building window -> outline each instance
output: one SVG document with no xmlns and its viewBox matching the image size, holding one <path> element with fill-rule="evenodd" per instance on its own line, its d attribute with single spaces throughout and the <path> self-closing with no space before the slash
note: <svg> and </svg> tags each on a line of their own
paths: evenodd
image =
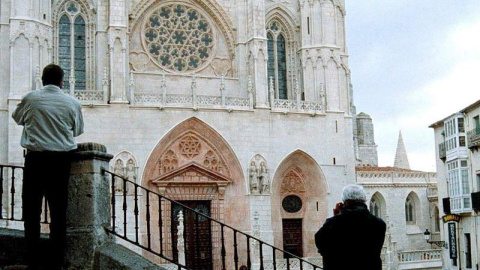
<svg viewBox="0 0 480 270">
<path fill-rule="evenodd" d="M 215 55 L 216 36 L 212 24 L 205 14 L 195 7 L 182 3 L 165 3 L 157 8 L 149 17 L 145 22 L 143 36 L 143 42 L 146 50 L 154 62 L 162 68 L 174 72 L 188 72 L 197 71 L 207 66 Z"/>
<path fill-rule="evenodd" d="M 275 93 L 275 97 L 279 99 L 288 99 L 287 74 L 287 45 L 286 41 L 285 34 L 282 30 L 283 30 L 278 22 L 274 21 L 270 23 L 270 24 L 267 30 L 268 48 L 268 71 L 269 83 L 272 79 Z"/>
<path fill-rule="evenodd" d="M 466 268 L 470 269 L 471 267 L 472 269 L 472 262 L 471 245 L 471 238 L 470 233 L 465 233 L 465 256 Z"/>
<path fill-rule="evenodd" d="M 76 89 L 86 89 L 86 24 L 83 16 L 77 3 L 73 2 L 69 2 L 65 7 L 65 12 L 61 16 L 58 23 L 58 62 L 64 71 L 64 75 L 63 88 L 66 89 L 70 88 L 70 77 L 73 76 Z M 74 74 L 70 74 L 73 70 Z"/>
<path fill-rule="evenodd" d="M 405 210 L 406 220 L 407 225 L 412 225 L 416 224 L 415 204 L 413 198 L 409 195 L 406 200 L 405 206 Z"/>
<path fill-rule="evenodd" d="M 448 189 L 449 195 L 451 202 L 451 207 L 452 211 L 460 212 L 469 211 L 471 205 L 468 164 L 467 160 L 455 160 L 447 163 L 447 178 L 449 187 Z"/>
</svg>

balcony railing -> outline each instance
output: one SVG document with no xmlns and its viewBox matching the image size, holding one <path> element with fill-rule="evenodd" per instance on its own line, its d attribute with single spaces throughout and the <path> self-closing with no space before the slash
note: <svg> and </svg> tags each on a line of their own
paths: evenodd
<svg viewBox="0 0 480 270">
<path fill-rule="evenodd" d="M 439 154 L 439 158 L 443 160 L 446 159 L 446 151 L 445 142 L 438 144 Z"/>
<path fill-rule="evenodd" d="M 440 261 L 441 263 L 442 257 L 442 250 L 421 250 L 419 251 L 413 251 L 399 252 L 398 255 L 399 263 L 421 262 L 430 261 Z"/>
<path fill-rule="evenodd" d="M 480 146 L 480 127 L 478 127 L 474 129 L 469 131 L 467 134 L 467 139 L 468 147 L 471 149 L 476 148 Z"/>
</svg>

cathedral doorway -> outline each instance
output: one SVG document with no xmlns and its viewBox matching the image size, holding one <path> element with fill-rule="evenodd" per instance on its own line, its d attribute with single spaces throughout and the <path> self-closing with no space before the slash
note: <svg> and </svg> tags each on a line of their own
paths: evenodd
<svg viewBox="0 0 480 270">
<path fill-rule="evenodd" d="M 184 232 L 185 254 L 185 263 L 188 268 L 194 270 L 209 270 L 213 269 L 212 244 L 212 230 L 210 220 L 202 216 L 196 216 L 192 211 L 184 211 L 180 205 L 174 205 L 172 212 L 173 228 L 172 233 L 172 237 L 174 240 L 175 260 L 178 260 L 178 248 L 176 244 L 178 240 L 178 229 L 179 221 L 178 216 L 180 211 L 183 211 L 184 218 Z M 210 201 L 181 201 L 180 203 L 196 211 L 209 216 L 211 215 Z"/>
<path fill-rule="evenodd" d="M 191 208 L 207 214 L 213 219 L 228 224 L 234 224 L 236 229 L 243 230 L 250 228 L 249 220 L 235 213 L 239 212 L 249 216 L 249 203 L 238 204 L 246 192 L 243 171 L 233 150 L 221 135 L 214 129 L 197 118 L 191 118 L 180 123 L 164 135 L 152 152 L 146 164 L 142 179 L 143 185 L 165 197 L 182 203 Z M 201 217 L 198 223 L 186 210 L 184 218 L 185 261 L 190 269 L 218 269 L 222 266 L 221 249 L 222 242 L 219 223 L 204 221 Z M 178 232 L 172 233 L 178 226 L 175 204 L 166 200 L 156 203 L 152 203 L 151 212 L 161 214 L 161 220 L 153 218 L 151 224 L 161 224 L 162 228 L 151 231 L 152 239 L 161 239 L 160 243 L 156 241 L 152 242 L 152 250 L 156 252 L 162 252 L 169 258 L 178 259 Z M 233 236 L 229 234 L 223 239 L 226 247 L 233 247 Z M 226 258 L 234 258 L 234 253 L 233 249 L 226 249 Z M 229 270 L 234 262 L 227 259 L 226 265 Z"/>
<path fill-rule="evenodd" d="M 303 251 L 302 244 L 303 246 L 302 229 L 302 219 L 283 219 L 282 223 L 283 231 L 283 241 L 284 245 L 283 248 L 284 250 L 293 254 L 299 257 L 303 257 Z"/>
</svg>

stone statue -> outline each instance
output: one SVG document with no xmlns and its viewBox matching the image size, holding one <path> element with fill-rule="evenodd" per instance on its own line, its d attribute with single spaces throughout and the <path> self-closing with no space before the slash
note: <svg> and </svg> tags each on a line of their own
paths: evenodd
<svg viewBox="0 0 480 270">
<path fill-rule="evenodd" d="M 117 175 L 121 176 L 125 176 L 125 170 L 123 162 L 121 159 L 117 159 L 114 166 L 114 173 Z M 115 184 L 115 191 L 123 191 L 123 182 L 120 178 L 116 177 L 114 182 Z"/>
<path fill-rule="evenodd" d="M 258 174 L 258 170 L 256 165 L 254 161 L 252 161 L 250 165 L 249 171 L 250 183 L 250 189 L 252 194 L 257 194 L 260 192 L 259 179 Z"/>
<path fill-rule="evenodd" d="M 126 178 L 134 182 L 136 182 L 137 175 L 136 174 L 136 168 L 133 160 L 131 159 L 129 159 L 127 163 L 126 170 Z"/>
<path fill-rule="evenodd" d="M 261 194 L 268 194 L 270 191 L 270 183 L 269 179 L 268 170 L 265 162 L 262 161 L 260 164 L 259 177 L 261 180 Z"/>
</svg>

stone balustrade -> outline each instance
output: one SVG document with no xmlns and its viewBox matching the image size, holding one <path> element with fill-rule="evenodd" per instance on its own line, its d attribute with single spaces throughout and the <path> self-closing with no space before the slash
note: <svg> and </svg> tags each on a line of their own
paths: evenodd
<svg viewBox="0 0 480 270">
<path fill-rule="evenodd" d="M 424 261 L 428 261 L 441 260 L 442 258 L 442 250 L 421 250 L 417 251 L 412 251 L 400 252 L 398 253 L 398 257 L 399 263 L 418 262 Z"/>
</svg>

